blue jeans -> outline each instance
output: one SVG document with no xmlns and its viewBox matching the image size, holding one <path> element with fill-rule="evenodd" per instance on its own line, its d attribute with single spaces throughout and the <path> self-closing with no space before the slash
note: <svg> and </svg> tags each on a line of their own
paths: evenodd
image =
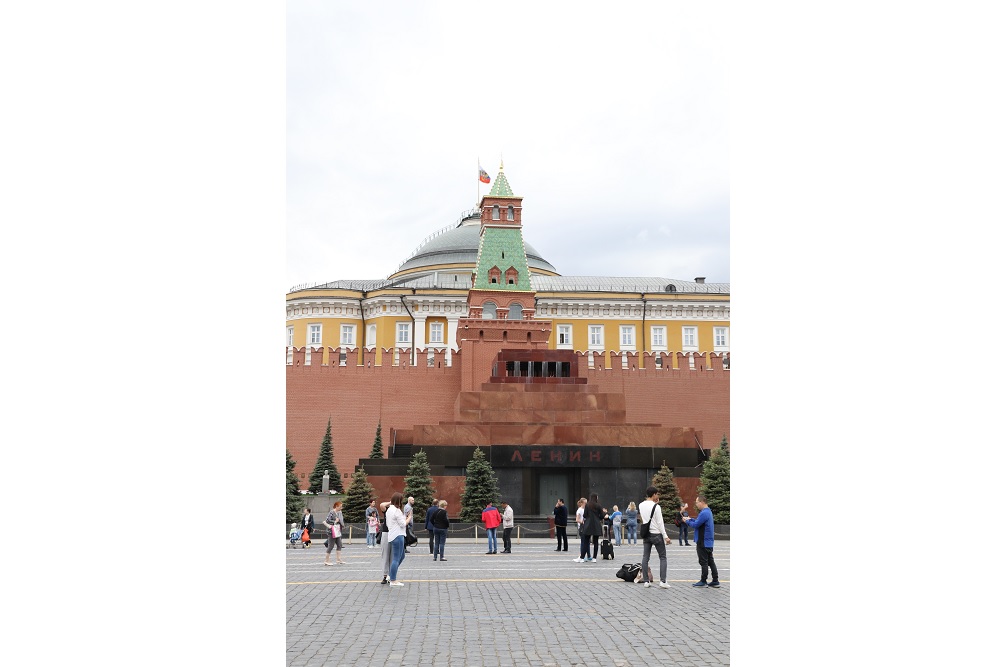
<svg viewBox="0 0 1000 667">
<path fill-rule="evenodd" d="M 390 566 L 389 575 L 390 581 L 395 581 L 399 566 L 405 557 L 405 535 L 400 535 L 391 542 L 392 548 L 392 561 Z"/>
<path fill-rule="evenodd" d="M 621 524 L 613 526 L 615 543 L 616 547 L 621 545 Z"/>
<path fill-rule="evenodd" d="M 375 542 L 376 534 L 376 533 L 368 532 L 367 535 L 367 545 L 369 546 L 373 546 L 377 543 Z"/>
<path fill-rule="evenodd" d="M 433 554 L 435 558 L 444 558 L 444 550 L 447 534 L 447 529 L 434 528 L 434 550 Z"/>
<path fill-rule="evenodd" d="M 679 544 L 684 544 L 688 543 L 688 524 L 682 521 L 680 526 L 678 528 L 679 532 L 678 541 Z"/>
<path fill-rule="evenodd" d="M 497 551 L 497 543 L 496 528 L 488 528 L 487 531 L 488 551 L 492 553 Z"/>
<path fill-rule="evenodd" d="M 629 544 L 636 544 L 637 534 L 637 525 L 630 524 L 626 526 L 627 530 L 627 540 Z"/>
</svg>

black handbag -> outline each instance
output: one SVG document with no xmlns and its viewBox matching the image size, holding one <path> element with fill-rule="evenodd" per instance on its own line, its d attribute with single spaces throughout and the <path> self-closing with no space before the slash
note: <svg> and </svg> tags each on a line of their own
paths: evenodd
<svg viewBox="0 0 1000 667">
<path fill-rule="evenodd" d="M 405 536 L 404 541 L 405 546 L 409 547 L 418 543 L 418 538 L 412 533 L 408 532 Z"/>
<path fill-rule="evenodd" d="M 639 537 L 644 540 L 648 539 L 650 534 L 650 526 L 653 516 L 652 510 L 649 521 L 640 524 L 639 531 Z M 640 520 L 641 518 L 641 512 L 640 514 Z"/>
</svg>

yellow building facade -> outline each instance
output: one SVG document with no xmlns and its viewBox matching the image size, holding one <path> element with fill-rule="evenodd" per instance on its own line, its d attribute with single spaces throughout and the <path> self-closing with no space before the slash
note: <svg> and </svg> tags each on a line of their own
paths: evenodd
<svg viewBox="0 0 1000 667">
<path fill-rule="evenodd" d="M 484 217 L 479 207 L 463 212 L 455 222 L 429 235 L 386 279 L 338 280 L 323 284 L 293 287 L 286 296 L 286 357 L 291 364 L 292 348 L 307 349 L 307 364 L 362 364 L 361 348 L 374 349 L 376 365 L 413 364 L 415 349 L 432 351 L 427 364 L 449 365 L 456 346 L 458 319 L 469 316 L 468 295 L 474 284 L 482 219 L 520 220 L 521 212 L 510 205 L 506 211 L 497 206 Z M 631 363 L 642 369 L 647 362 L 642 352 L 670 352 L 670 356 L 657 355 L 655 365 L 670 363 L 674 369 L 693 362 L 695 355 L 717 354 L 727 368 L 730 349 L 730 283 L 710 283 L 700 276 L 690 280 L 655 277 L 563 276 L 524 239 L 523 243 L 534 303 L 520 306 L 534 310 L 534 319 L 552 321 L 548 348 L 587 352 L 592 365 L 594 356 L 603 357 L 605 367 L 615 362 L 613 353 L 630 352 L 636 355 Z M 490 195 L 500 197 L 513 195 L 501 166 Z M 482 317 L 520 318 L 520 312 L 485 312 Z M 323 360 L 311 358 L 315 347 Z M 530 238 L 530 225 L 523 232 Z"/>
</svg>

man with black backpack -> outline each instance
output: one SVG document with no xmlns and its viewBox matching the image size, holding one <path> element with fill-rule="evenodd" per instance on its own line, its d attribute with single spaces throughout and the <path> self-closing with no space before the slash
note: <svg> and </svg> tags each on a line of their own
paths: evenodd
<svg viewBox="0 0 1000 667">
<path fill-rule="evenodd" d="M 659 492 L 655 486 L 649 486 L 646 491 L 647 497 L 639 506 L 640 534 L 643 540 L 643 557 L 641 565 L 641 571 L 644 579 L 643 584 L 647 588 L 651 586 L 651 572 L 648 565 L 652 547 L 656 548 L 660 562 L 660 580 L 659 587 L 666 589 L 671 587 L 667 582 L 667 563 L 665 545 L 671 543 L 663 522 L 662 510 L 659 505 Z"/>
</svg>

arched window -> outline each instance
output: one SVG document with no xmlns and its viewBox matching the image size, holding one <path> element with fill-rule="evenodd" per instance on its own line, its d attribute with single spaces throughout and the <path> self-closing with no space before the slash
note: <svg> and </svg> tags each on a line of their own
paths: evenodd
<svg viewBox="0 0 1000 667">
<path fill-rule="evenodd" d="M 667 292 L 676 292 L 676 288 L 674 284 L 670 284 L 666 285 L 665 290 Z"/>
<path fill-rule="evenodd" d="M 514 219 L 514 207 L 510 205 L 507 209 L 507 220 L 509 221 L 513 221 Z"/>
<path fill-rule="evenodd" d="M 522 319 L 522 306 L 518 303 L 512 303 L 509 308 L 507 319 L 512 320 L 518 320 Z"/>
<path fill-rule="evenodd" d="M 500 211 L 499 206 L 495 205 L 494 205 L 492 209 L 492 219 L 495 220 L 500 220 Z"/>
<path fill-rule="evenodd" d="M 484 302 L 482 310 L 482 319 L 497 319 L 497 307 L 495 303 L 491 302 Z"/>
</svg>

